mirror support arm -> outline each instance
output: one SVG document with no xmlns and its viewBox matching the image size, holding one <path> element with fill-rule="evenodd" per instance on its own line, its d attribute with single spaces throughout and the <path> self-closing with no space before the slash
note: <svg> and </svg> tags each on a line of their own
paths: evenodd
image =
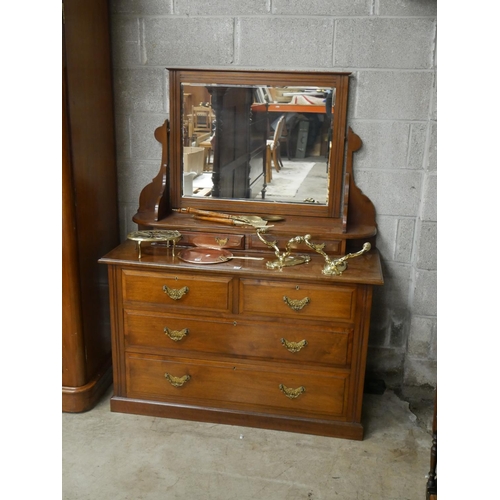
<svg viewBox="0 0 500 500">
<path fill-rule="evenodd" d="M 353 154 L 360 149 L 362 145 L 362 141 L 358 135 L 357 136 L 349 126 L 347 138 L 347 149 L 344 194 L 342 221 L 343 223 L 343 232 L 347 232 L 350 226 L 376 226 L 375 207 L 371 201 L 361 190 L 355 183 L 353 172 Z"/>
<path fill-rule="evenodd" d="M 145 186 L 141 192 L 139 200 L 139 207 L 138 211 L 133 217 L 133 221 L 140 225 L 144 224 L 144 221 L 158 221 L 167 215 L 168 209 L 168 198 L 167 200 L 168 191 L 167 184 L 169 167 L 169 123 L 166 119 L 162 126 L 156 129 L 154 134 L 156 139 L 162 146 L 162 156 L 160 170 L 152 182 Z"/>
</svg>

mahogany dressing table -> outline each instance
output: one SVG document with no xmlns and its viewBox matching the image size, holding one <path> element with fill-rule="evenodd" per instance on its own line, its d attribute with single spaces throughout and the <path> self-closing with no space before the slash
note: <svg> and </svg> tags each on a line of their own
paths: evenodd
<svg viewBox="0 0 500 500">
<path fill-rule="evenodd" d="M 128 240 L 99 260 L 108 266 L 110 292 L 114 393 L 111 399 L 111 411 L 256 427 L 362 440 L 362 403 L 373 289 L 383 283 L 379 254 L 376 249 L 375 207 L 353 182 L 353 153 L 361 147 L 361 139 L 346 125 L 349 74 L 170 69 L 170 119 L 155 130 L 155 138 L 162 144 L 162 159 L 158 174 L 141 192 L 138 211 L 133 218 L 141 231 L 181 233 L 174 248 L 154 242 L 142 245 L 139 257 L 137 241 Z M 265 109 L 252 110 L 264 89 L 289 87 L 319 93 L 326 89 L 334 94 L 332 109 L 321 113 L 321 120 L 329 119 L 328 154 L 312 161 L 324 161 L 317 187 L 327 203 L 267 196 L 272 182 L 278 182 L 281 171 L 274 173 L 270 184 L 265 179 L 266 137 L 270 118 Z M 187 163 L 184 148 L 196 149 L 196 137 L 186 137 L 191 113 L 186 102 L 202 90 L 213 113 L 212 144 L 213 161 L 208 172 L 197 172 L 210 180 L 210 188 L 199 195 L 183 192 Z M 185 258 L 189 250 L 207 248 L 207 256 L 217 255 L 217 249 L 227 251 L 231 258 L 207 262 Z M 257 216 L 266 221 L 259 226 L 240 222 Z"/>
</svg>

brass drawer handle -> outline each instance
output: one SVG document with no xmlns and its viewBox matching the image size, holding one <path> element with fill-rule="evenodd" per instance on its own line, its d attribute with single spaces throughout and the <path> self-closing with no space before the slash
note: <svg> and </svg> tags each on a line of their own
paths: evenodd
<svg viewBox="0 0 500 500">
<path fill-rule="evenodd" d="M 302 309 L 310 302 L 310 298 L 306 297 L 302 299 L 291 299 L 287 296 L 283 296 L 283 299 L 286 304 L 292 309 L 296 311 L 300 311 Z"/>
<path fill-rule="evenodd" d="M 227 236 L 226 238 L 215 237 L 215 240 L 217 244 L 221 247 L 222 247 L 227 244 L 228 240 Z"/>
<path fill-rule="evenodd" d="M 305 387 L 301 386 L 295 389 L 287 387 L 280 383 L 279 388 L 289 399 L 295 399 L 297 398 L 306 391 Z"/>
<path fill-rule="evenodd" d="M 179 289 L 172 289 L 165 285 L 164 284 L 163 289 L 163 290 L 171 299 L 175 300 L 179 300 L 185 295 L 189 292 L 189 287 L 185 286 Z"/>
<path fill-rule="evenodd" d="M 185 336 L 189 334 L 189 329 L 185 328 L 181 330 L 171 330 L 167 327 L 164 327 L 164 332 L 169 338 L 175 342 L 182 340 Z"/>
<path fill-rule="evenodd" d="M 175 387 L 182 387 L 185 383 L 191 379 L 190 375 L 185 375 L 181 377 L 177 377 L 173 376 L 168 373 L 165 373 L 165 377 L 170 384 Z"/>
<path fill-rule="evenodd" d="M 284 338 L 281 338 L 281 342 L 284 347 L 290 352 L 294 353 L 298 352 L 303 348 L 308 345 L 308 343 L 306 339 L 302 340 L 299 342 L 288 341 Z"/>
</svg>

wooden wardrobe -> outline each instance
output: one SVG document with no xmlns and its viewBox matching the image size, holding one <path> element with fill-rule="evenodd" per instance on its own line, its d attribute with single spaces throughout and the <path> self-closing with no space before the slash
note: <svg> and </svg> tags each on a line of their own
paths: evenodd
<svg viewBox="0 0 500 500">
<path fill-rule="evenodd" d="M 110 385 L 112 380 L 108 291 L 106 271 L 98 263 L 98 258 L 119 243 L 112 79 L 108 3 L 101 0 L 64 0 L 62 34 L 63 47 L 62 62 L 62 409 L 66 412 L 79 412 L 91 409 Z"/>
</svg>

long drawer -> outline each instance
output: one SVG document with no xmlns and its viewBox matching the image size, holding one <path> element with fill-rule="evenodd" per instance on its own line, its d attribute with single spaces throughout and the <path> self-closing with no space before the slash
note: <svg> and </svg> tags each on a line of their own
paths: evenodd
<svg viewBox="0 0 500 500">
<path fill-rule="evenodd" d="M 183 274 L 177 274 L 161 272 L 150 272 L 130 270 L 122 270 L 123 303 L 135 303 L 159 305 L 179 309 L 208 310 L 222 312 L 229 312 L 232 307 L 232 278 L 223 276 L 202 276 Z"/>
<path fill-rule="evenodd" d="M 215 318 L 200 319 L 178 315 L 160 314 L 145 311 L 124 310 L 124 329 L 125 347 L 131 349 L 139 347 L 155 350 L 168 350 L 169 355 L 186 356 L 185 351 L 278 360 L 291 362 L 346 366 L 350 363 L 352 346 L 352 328 L 318 328 L 277 321 L 259 322 L 238 319 L 234 321 Z"/>
<path fill-rule="evenodd" d="M 348 372 L 329 372 L 298 370 L 285 370 L 272 364 L 258 365 L 173 359 L 143 356 L 139 354 L 126 354 L 126 396 L 132 398 L 217 407 L 230 407 L 235 404 L 250 407 L 252 411 L 272 413 L 278 411 L 282 414 L 309 417 L 313 414 L 320 415 L 326 419 L 339 419 L 345 415 L 348 392 Z"/>
<path fill-rule="evenodd" d="M 355 297 L 356 287 L 347 285 L 321 285 L 265 280 L 241 279 L 240 284 L 239 310 L 241 314 L 256 315 L 266 315 L 280 318 L 333 320 L 338 321 L 353 321 L 355 314 Z"/>
</svg>

